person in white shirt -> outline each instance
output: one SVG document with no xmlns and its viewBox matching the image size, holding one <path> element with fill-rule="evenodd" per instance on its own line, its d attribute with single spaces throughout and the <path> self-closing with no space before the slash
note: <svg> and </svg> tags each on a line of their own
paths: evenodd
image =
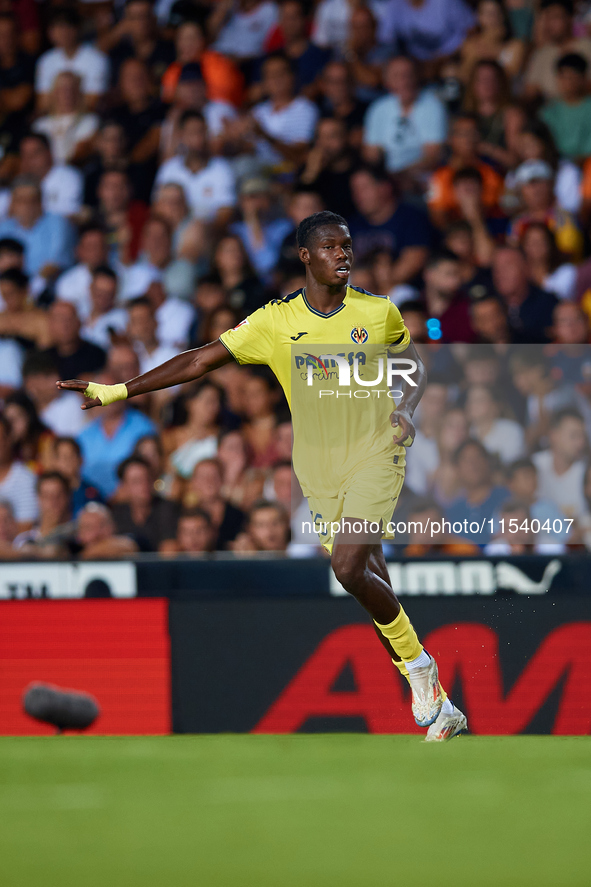
<svg viewBox="0 0 591 887">
<path fill-rule="evenodd" d="M 95 114 L 85 112 L 83 96 L 80 87 L 80 77 L 72 72 L 64 71 L 56 76 L 48 103 L 48 114 L 35 121 L 33 125 L 33 131 L 44 133 L 50 140 L 52 154 L 55 161 L 60 164 L 83 158 L 89 153 L 88 142 L 97 131 L 99 126 L 99 117 Z"/>
<path fill-rule="evenodd" d="M 4 397 L 8 391 L 20 388 L 22 381 L 22 375 L 21 371 L 23 362 L 23 353 L 22 349 L 14 339 L 2 337 L 0 340 L 0 396 Z"/>
<path fill-rule="evenodd" d="M 121 334 L 125 332 L 127 324 L 127 313 L 125 309 L 115 306 L 118 284 L 117 274 L 107 265 L 102 265 L 93 270 L 90 288 L 91 312 L 81 329 L 81 335 L 88 341 L 92 342 L 107 351 L 111 345 L 111 332 Z"/>
<path fill-rule="evenodd" d="M 36 491 L 36 479 L 34 474 L 20 462 L 13 458 L 13 449 L 11 437 L 11 427 L 6 417 L 0 414 L 0 501 L 8 502 L 11 506 L 14 517 L 18 523 L 18 527 L 21 531 L 29 528 L 38 516 L 38 505 Z"/>
<path fill-rule="evenodd" d="M 23 368 L 24 389 L 33 402 L 42 423 L 58 436 L 70 435 L 75 436 L 85 427 L 88 418 L 80 408 L 82 400 L 76 392 L 58 390 L 56 384 L 60 377 L 54 358 L 46 353 L 33 353 L 26 358 Z"/>
<path fill-rule="evenodd" d="M 287 57 L 277 54 L 268 57 L 263 64 L 262 73 L 262 84 L 264 93 L 268 96 L 267 101 L 257 104 L 251 113 L 254 121 L 253 133 L 256 138 L 256 152 L 260 161 L 269 166 L 280 164 L 285 161 L 296 164 L 302 162 L 307 148 L 313 138 L 319 115 L 318 108 L 307 98 L 295 95 L 295 76 L 291 62 Z"/>
<path fill-rule="evenodd" d="M 385 70 L 384 82 L 389 94 L 372 102 L 365 117 L 363 141 L 363 153 L 366 160 L 372 164 L 384 158 L 388 172 L 411 171 L 418 173 L 430 171 L 439 164 L 447 132 L 447 117 L 445 107 L 432 90 L 420 89 L 416 64 L 413 60 L 405 57 L 396 57 L 388 63 Z"/>
<path fill-rule="evenodd" d="M 191 299 L 195 282 L 196 271 L 194 263 L 182 258 L 174 258 L 172 251 L 172 232 L 169 223 L 164 219 L 153 215 L 146 223 L 143 228 L 139 260 L 131 265 L 118 265 L 117 269 L 121 282 L 120 301 L 124 303 L 130 299 L 145 294 L 149 286 L 156 281 L 162 281 L 167 295 L 174 298 L 187 300 Z"/>
<path fill-rule="evenodd" d="M 268 0 L 238 0 L 237 6 L 234 0 L 223 0 L 217 3 L 208 23 L 209 32 L 218 36 L 212 48 L 219 53 L 240 59 L 256 58 L 263 55 L 265 42 L 272 28 L 276 25 L 279 15 L 277 4 Z"/>
<path fill-rule="evenodd" d="M 68 217 L 76 214 L 81 210 L 83 194 L 83 178 L 81 173 L 73 167 L 65 164 L 54 164 L 48 137 L 42 133 L 30 133 L 21 140 L 19 152 L 21 174 L 33 177 L 37 180 L 41 188 L 43 208 L 45 212 Z"/>
<path fill-rule="evenodd" d="M 156 188 L 162 184 L 175 183 L 183 186 L 192 213 L 196 219 L 202 219 L 213 223 L 221 229 L 230 221 L 236 201 L 236 188 L 234 176 L 230 164 L 224 158 L 210 157 L 206 122 L 200 111 L 188 110 L 183 113 L 180 120 L 180 145 L 182 156 L 173 157 L 162 165 L 157 175 L 155 183 Z"/>
<path fill-rule="evenodd" d="M 501 416 L 502 404 L 500 400 L 490 388 L 482 385 L 472 385 L 468 390 L 466 398 L 466 414 L 471 426 L 472 436 L 479 440 L 491 454 L 496 455 L 502 464 L 509 464 L 524 455 L 525 447 L 524 429 L 515 421 Z"/>
<path fill-rule="evenodd" d="M 145 295 L 152 307 L 157 323 L 156 337 L 160 343 L 174 348 L 177 352 L 184 350 L 188 347 L 190 330 L 195 318 L 195 310 L 191 304 L 179 299 L 167 297 L 166 291 L 161 281 L 155 281 L 147 288 Z"/>
<path fill-rule="evenodd" d="M 566 408 L 553 416 L 549 433 L 550 449 L 533 454 L 532 459 L 538 472 L 540 497 L 552 500 L 568 518 L 579 518 L 586 512 L 586 503 L 584 493 L 585 464 L 584 455 L 589 445 L 586 435 L 584 422 L 580 414 L 572 408 Z"/>
<path fill-rule="evenodd" d="M 158 324 L 150 300 L 144 297 L 140 297 L 128 303 L 128 323 L 127 332 L 139 360 L 141 374 L 147 372 L 175 356 L 179 352 L 170 345 L 162 344 L 157 337 Z"/>
<path fill-rule="evenodd" d="M 67 271 L 60 275 L 56 283 L 56 295 L 58 300 L 72 302 L 75 306 L 79 317 L 83 322 L 87 320 L 92 310 L 92 304 L 90 290 L 93 272 L 97 268 L 105 264 L 107 260 L 107 243 L 104 230 L 100 226 L 90 225 L 80 231 L 76 251 L 78 263 Z"/>
<path fill-rule="evenodd" d="M 39 111 L 47 111 L 50 95 L 56 76 L 63 71 L 70 71 L 80 76 L 86 108 L 92 110 L 101 95 L 107 91 L 110 73 L 109 59 L 93 46 L 80 43 L 80 19 L 77 13 L 69 7 L 59 7 L 53 11 L 48 30 L 48 36 L 54 48 L 42 54 L 37 63 L 35 78 L 35 88 Z"/>
</svg>

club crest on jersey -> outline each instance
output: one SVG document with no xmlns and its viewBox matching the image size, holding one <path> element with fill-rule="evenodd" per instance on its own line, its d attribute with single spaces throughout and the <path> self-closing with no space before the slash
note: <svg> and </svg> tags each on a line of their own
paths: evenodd
<svg viewBox="0 0 591 887">
<path fill-rule="evenodd" d="M 351 332 L 351 338 L 353 342 L 359 345 L 365 344 L 368 339 L 368 333 L 366 329 L 362 327 L 354 327 Z"/>
</svg>

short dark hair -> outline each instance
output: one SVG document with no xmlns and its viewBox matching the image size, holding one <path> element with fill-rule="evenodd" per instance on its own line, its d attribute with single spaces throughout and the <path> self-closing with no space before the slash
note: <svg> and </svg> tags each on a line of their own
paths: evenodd
<svg viewBox="0 0 591 887">
<path fill-rule="evenodd" d="M 70 494 L 70 487 L 66 478 L 58 471 L 46 471 L 39 476 L 37 480 L 36 487 L 37 493 L 39 493 L 42 484 L 47 481 L 57 481 L 61 485 L 64 492 L 69 496 Z"/>
<path fill-rule="evenodd" d="M 481 187 L 483 184 L 483 178 L 481 172 L 475 167 L 469 166 L 458 170 L 454 174 L 452 180 L 452 184 L 455 185 L 460 182 L 465 181 L 476 181 Z"/>
<path fill-rule="evenodd" d="M 209 529 L 211 529 L 213 525 L 210 515 L 203 509 L 196 507 L 194 508 L 186 509 L 182 511 L 179 517 L 179 521 L 185 519 L 196 518 L 200 518 L 205 521 Z"/>
<path fill-rule="evenodd" d="M 109 278 L 117 284 L 118 278 L 116 272 L 108 265 L 100 265 L 96 267 L 92 273 L 92 277 L 93 279 L 99 276 L 104 276 Z"/>
<path fill-rule="evenodd" d="M 29 277 L 21 270 L 17 268 L 10 268 L 0 273 L 0 282 L 5 281 L 11 283 L 19 289 L 26 290 L 29 284 Z"/>
<path fill-rule="evenodd" d="M 277 60 L 284 62 L 294 76 L 296 73 L 295 67 L 293 61 L 283 52 L 279 50 L 272 52 L 265 57 L 262 62 L 263 67 L 267 62 Z"/>
<path fill-rule="evenodd" d="M 117 468 L 117 476 L 120 480 L 124 480 L 125 473 L 130 466 L 134 465 L 138 465 L 145 468 L 149 472 L 151 472 L 151 467 L 147 461 L 142 457 L 138 455 L 131 455 L 122 461 Z"/>
<path fill-rule="evenodd" d="M 316 232 L 321 228 L 329 226 L 336 226 L 348 228 L 348 224 L 344 217 L 336 213 L 329 211 L 321 211 L 304 219 L 298 226 L 296 234 L 298 248 L 303 248 L 307 247 Z"/>
<path fill-rule="evenodd" d="M 405 312 L 413 312 L 420 313 L 426 315 L 427 311 L 425 304 L 421 301 L 417 299 L 409 299 L 402 302 L 398 307 L 400 313 L 403 317 Z"/>
<path fill-rule="evenodd" d="M 555 70 L 559 72 L 566 69 L 573 70 L 582 76 L 586 75 L 588 68 L 588 64 L 585 58 L 580 53 L 571 52 L 563 55 L 558 59 L 555 65 Z"/>
<path fill-rule="evenodd" d="M 468 447 L 476 448 L 487 462 L 490 468 L 492 465 L 492 459 L 491 454 L 481 442 L 474 438 L 469 438 L 461 443 L 455 452 L 454 457 L 454 462 L 457 464 Z"/>
<path fill-rule="evenodd" d="M 53 448 L 54 452 L 62 445 L 66 445 L 72 447 L 80 458 L 82 455 L 81 447 L 75 438 L 67 436 L 61 436 L 56 438 L 53 442 Z"/>
<path fill-rule="evenodd" d="M 48 137 L 44 133 L 31 131 L 28 131 L 21 137 L 20 142 L 20 146 L 26 140 L 34 140 L 43 145 L 51 154 L 51 144 Z"/>
<path fill-rule="evenodd" d="M 527 470 L 537 472 L 536 466 L 530 458 L 522 458 L 512 462 L 506 469 L 506 475 L 508 480 L 512 480 L 515 475 L 518 471 Z"/>
<path fill-rule="evenodd" d="M 199 120 L 202 124 L 206 125 L 206 122 L 204 116 L 200 111 L 193 109 L 187 109 L 181 115 L 179 123 L 180 127 L 184 126 L 187 121 L 194 119 Z"/>
<path fill-rule="evenodd" d="M 79 29 L 81 25 L 81 19 L 79 14 L 75 9 L 70 6 L 63 6 L 55 9 L 50 15 L 48 27 L 51 27 L 57 24 L 64 24 L 74 28 Z"/>
<path fill-rule="evenodd" d="M 3 238 L 0 238 L 0 254 L 5 253 L 11 253 L 23 256 L 24 254 L 24 246 L 22 242 L 10 237 Z"/>
<path fill-rule="evenodd" d="M 352 175 L 359 172 L 364 172 L 377 182 L 388 183 L 394 187 L 394 184 L 385 166 L 384 162 L 370 163 L 365 162 L 358 165 L 351 174 Z"/>
<path fill-rule="evenodd" d="M 579 411 L 572 407 L 566 407 L 552 414 L 550 426 L 552 428 L 558 427 L 563 422 L 568 419 L 573 419 L 584 424 L 584 420 L 583 417 Z"/>
<path fill-rule="evenodd" d="M 153 311 L 151 301 L 145 296 L 139 296 L 131 299 L 126 303 L 127 310 L 137 307 L 147 307 L 151 312 Z"/>
<path fill-rule="evenodd" d="M 560 6 L 566 13 L 572 17 L 574 14 L 574 4 L 573 0 L 541 0 L 539 8 L 543 10 L 553 6 Z"/>
<path fill-rule="evenodd" d="M 59 378 L 59 369 L 55 358 L 50 354 L 39 352 L 31 352 L 25 359 L 22 370 L 23 379 L 33 375 L 57 375 Z"/>
<path fill-rule="evenodd" d="M 433 268 L 442 263 L 443 262 L 451 262 L 458 263 L 460 260 L 458 256 L 452 251 L 448 249 L 439 249 L 430 254 L 425 264 L 425 269 Z"/>
</svg>

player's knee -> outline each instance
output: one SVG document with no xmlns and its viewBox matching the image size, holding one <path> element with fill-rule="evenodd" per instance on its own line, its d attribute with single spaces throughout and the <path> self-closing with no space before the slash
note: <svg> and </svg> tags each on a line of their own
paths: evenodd
<svg viewBox="0 0 591 887">
<path fill-rule="evenodd" d="M 333 559 L 332 567 L 337 579 L 348 593 L 355 594 L 364 570 L 364 566 L 356 561 L 351 559 Z"/>
</svg>

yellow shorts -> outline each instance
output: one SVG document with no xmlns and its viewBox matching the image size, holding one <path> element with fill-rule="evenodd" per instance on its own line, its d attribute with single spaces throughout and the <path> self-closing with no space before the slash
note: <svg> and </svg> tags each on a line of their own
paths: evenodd
<svg viewBox="0 0 591 887">
<path fill-rule="evenodd" d="M 345 481 L 335 497 L 327 498 L 318 498 L 308 495 L 308 504 L 311 512 L 312 524 L 318 534 L 321 543 L 328 552 L 332 552 L 335 535 L 339 530 L 338 524 L 342 518 L 348 518 L 374 525 L 372 532 L 381 524 L 382 531 L 381 538 L 390 539 L 394 538 L 393 528 L 387 526 L 391 521 L 404 481 L 405 472 L 403 467 L 388 464 L 363 467 L 352 476 Z"/>
</svg>

